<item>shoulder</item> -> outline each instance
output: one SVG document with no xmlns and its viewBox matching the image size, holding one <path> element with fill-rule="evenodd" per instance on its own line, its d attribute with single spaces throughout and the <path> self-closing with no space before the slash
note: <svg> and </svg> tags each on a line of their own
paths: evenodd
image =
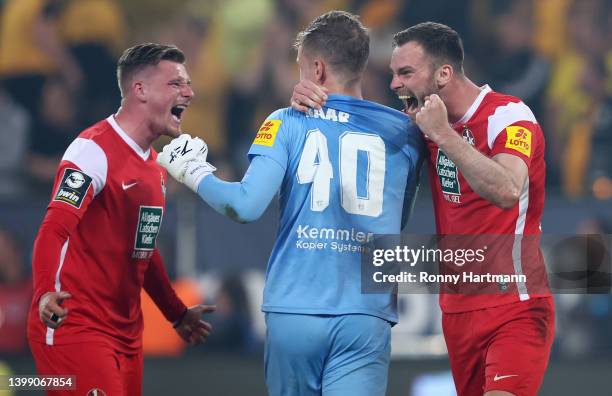
<svg viewBox="0 0 612 396">
<path fill-rule="evenodd" d="M 81 131 L 77 137 L 86 139 L 95 140 L 101 140 L 109 137 L 112 131 L 113 133 L 113 128 L 107 120 L 102 120 Z"/>
<path fill-rule="evenodd" d="M 286 134 L 293 130 L 295 125 L 301 126 L 306 118 L 306 115 L 291 108 L 281 108 L 271 113 L 262 123 L 258 131 L 257 136 L 274 134 L 274 138 L 278 132 L 282 132 L 279 134 Z"/>
<path fill-rule="evenodd" d="M 497 111 L 523 111 L 532 114 L 528 106 L 519 98 L 514 96 L 493 91 L 486 97 L 485 103 L 489 106 Z"/>
<path fill-rule="evenodd" d="M 489 147 L 491 147 L 497 136 L 508 126 L 521 122 L 526 122 L 532 124 L 538 124 L 536 117 L 531 110 L 523 101 L 516 97 L 495 92 L 491 92 L 487 97 L 487 99 L 483 105 L 483 116 L 487 116 L 487 134 Z"/>
<path fill-rule="evenodd" d="M 491 92 L 487 97 L 483 105 L 485 108 L 485 113 L 488 117 L 489 123 L 494 123 L 501 119 L 505 119 L 510 118 L 537 123 L 535 116 L 529 107 L 520 99 L 516 97 L 495 92 Z"/>
<path fill-rule="evenodd" d="M 356 109 L 355 113 L 359 115 L 358 122 L 367 129 L 377 133 L 388 143 L 407 153 L 409 157 L 420 156 L 424 153 L 425 147 L 425 143 L 422 134 L 416 125 L 407 114 L 389 107 L 377 103 L 364 100 L 360 100 L 355 102 Z"/>
<path fill-rule="evenodd" d="M 362 100 L 362 105 L 365 110 L 364 115 L 366 118 L 380 127 L 391 129 L 409 137 L 414 137 L 421 138 L 422 136 L 419 129 L 406 113 L 378 103 Z"/>
<path fill-rule="evenodd" d="M 405 113 L 384 105 L 367 100 L 360 100 L 354 99 L 351 105 L 354 107 L 360 112 L 364 113 L 368 116 L 373 117 L 382 118 L 389 122 L 393 122 L 404 126 L 408 126 L 412 123 L 409 117 Z"/>
<path fill-rule="evenodd" d="M 367 114 L 370 119 L 375 120 L 376 124 L 383 126 L 394 133 L 398 133 L 402 136 L 406 136 L 409 143 L 414 144 L 416 138 L 419 142 L 422 138 L 422 135 L 416 124 L 412 121 L 408 115 L 403 112 L 397 110 L 377 103 L 366 101 L 372 112 Z"/>
<path fill-rule="evenodd" d="M 102 157 L 106 158 L 105 146 L 107 146 L 108 139 L 112 139 L 112 128 L 108 122 L 103 120 L 82 131 L 74 141 L 69 146 L 64 155 L 63 159 L 69 160 L 71 159 L 90 156 L 94 159 L 98 159 Z"/>
<path fill-rule="evenodd" d="M 279 120 L 288 122 L 295 121 L 305 118 L 306 116 L 305 114 L 297 111 L 289 107 L 285 108 L 281 108 L 276 110 L 269 115 L 266 119 L 266 121 L 271 120 Z"/>
<path fill-rule="evenodd" d="M 102 189 L 108 172 L 108 159 L 107 154 L 104 148 L 110 126 L 106 126 L 101 123 L 98 123 L 80 133 L 78 137 L 68 146 L 62 158 L 62 162 L 66 161 L 75 165 L 94 180 L 94 189 L 96 194 Z"/>
</svg>

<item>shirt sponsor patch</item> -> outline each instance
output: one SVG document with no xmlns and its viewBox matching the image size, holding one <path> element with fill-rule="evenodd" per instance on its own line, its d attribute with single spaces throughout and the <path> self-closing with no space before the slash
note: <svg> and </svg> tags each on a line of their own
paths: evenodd
<svg viewBox="0 0 612 396">
<path fill-rule="evenodd" d="M 444 194 L 460 195 L 461 191 L 458 170 L 454 162 L 449 158 L 448 158 L 444 152 L 439 149 L 438 150 L 437 162 L 436 167 L 441 187 Z"/>
<path fill-rule="evenodd" d="M 139 209 L 137 228 L 136 232 L 134 249 L 137 251 L 152 251 L 155 247 L 156 239 L 160 229 L 163 215 L 163 208 L 155 206 L 147 206 L 141 205 Z"/>
<path fill-rule="evenodd" d="M 507 148 L 515 150 L 523 154 L 529 158 L 531 154 L 532 144 L 532 132 L 528 129 L 524 127 L 520 126 L 509 126 L 506 128 L 507 136 L 507 140 L 505 146 Z"/>
<path fill-rule="evenodd" d="M 65 170 L 58 188 L 53 200 L 66 203 L 76 208 L 80 208 L 93 179 L 81 171 L 67 167 Z"/>
<path fill-rule="evenodd" d="M 254 144 L 271 147 L 273 146 L 278 130 L 282 122 L 281 120 L 266 120 L 259 129 L 257 134 L 253 143 Z"/>
</svg>

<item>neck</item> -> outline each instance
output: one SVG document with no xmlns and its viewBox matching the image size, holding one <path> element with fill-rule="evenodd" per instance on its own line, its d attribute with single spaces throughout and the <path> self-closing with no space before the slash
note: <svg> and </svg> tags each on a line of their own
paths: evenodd
<svg viewBox="0 0 612 396">
<path fill-rule="evenodd" d="M 115 119 L 124 132 L 145 151 L 150 148 L 151 144 L 155 139 L 153 135 L 150 131 L 142 112 L 134 111 L 133 107 L 125 102 L 125 98 L 122 102 L 121 106 L 115 115 Z"/>
<path fill-rule="evenodd" d="M 445 104 L 447 109 L 449 122 L 452 124 L 460 120 L 465 115 L 480 93 L 481 92 L 480 88 L 465 76 L 460 76 L 452 81 L 440 92 L 441 97 Z"/>
<path fill-rule="evenodd" d="M 333 93 L 349 96 L 359 99 L 363 99 L 360 83 L 355 86 L 351 87 L 345 87 L 342 89 L 335 90 L 331 90 L 328 92 Z"/>
<path fill-rule="evenodd" d="M 336 80 L 329 79 L 322 85 L 327 89 L 329 94 L 336 94 L 350 96 L 359 99 L 363 99 L 360 80 L 355 82 L 355 83 L 347 85 L 338 83 Z"/>
</svg>

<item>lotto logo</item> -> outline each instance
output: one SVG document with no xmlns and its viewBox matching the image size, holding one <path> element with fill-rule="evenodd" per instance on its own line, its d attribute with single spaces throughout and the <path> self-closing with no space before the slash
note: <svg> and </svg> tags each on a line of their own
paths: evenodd
<svg viewBox="0 0 612 396">
<path fill-rule="evenodd" d="M 265 131 L 269 131 L 275 125 L 274 122 L 270 121 L 266 121 L 262 126 L 259 131 L 261 132 Z"/>
<path fill-rule="evenodd" d="M 518 126 L 510 126 L 506 128 L 507 136 L 507 140 L 505 146 L 507 148 L 515 150 L 523 154 L 528 157 L 531 155 L 532 137 L 532 132 L 528 129 L 524 127 Z"/>
<path fill-rule="evenodd" d="M 281 120 L 268 120 L 263 123 L 258 132 L 253 143 L 254 144 L 271 147 L 273 146 L 277 133 L 282 122 Z"/>
<path fill-rule="evenodd" d="M 255 138 L 260 140 L 263 139 L 268 140 L 273 138 L 273 136 L 271 133 L 259 132 L 258 133 Z"/>
</svg>

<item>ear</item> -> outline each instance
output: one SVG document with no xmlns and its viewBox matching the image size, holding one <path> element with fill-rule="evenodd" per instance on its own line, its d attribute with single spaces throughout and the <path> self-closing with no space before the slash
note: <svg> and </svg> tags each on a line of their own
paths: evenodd
<svg viewBox="0 0 612 396">
<path fill-rule="evenodd" d="M 326 65 L 321 59 L 317 58 L 314 61 L 314 73 L 315 79 L 317 84 L 322 85 L 325 83 L 326 79 Z"/>
<path fill-rule="evenodd" d="M 131 93 L 138 101 L 145 102 L 146 100 L 147 93 L 147 89 L 143 81 L 141 80 L 133 80 L 130 85 L 130 89 Z"/>
<path fill-rule="evenodd" d="M 437 86 L 441 88 L 447 85 L 452 79 L 454 75 L 454 71 L 453 67 L 449 64 L 443 64 L 436 70 L 435 75 L 435 79 Z"/>
</svg>

